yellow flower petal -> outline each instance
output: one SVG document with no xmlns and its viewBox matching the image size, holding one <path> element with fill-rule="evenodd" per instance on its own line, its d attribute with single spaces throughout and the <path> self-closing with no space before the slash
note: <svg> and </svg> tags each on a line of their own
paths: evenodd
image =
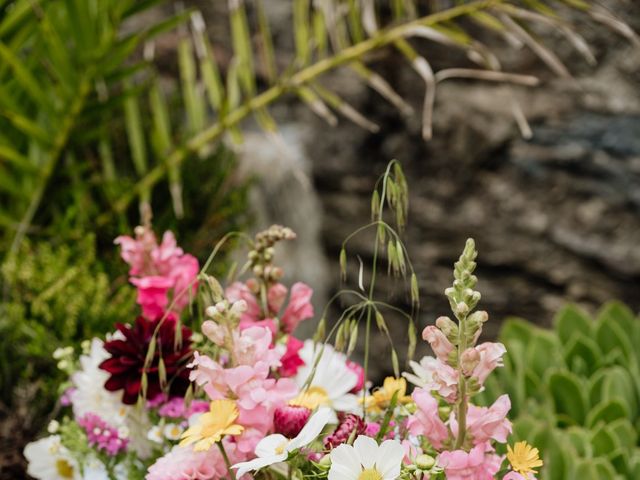
<svg viewBox="0 0 640 480">
<path fill-rule="evenodd" d="M 213 444 L 220 441 L 224 435 L 239 435 L 244 431 L 244 427 L 234 423 L 240 415 L 234 400 L 213 400 L 210 405 L 210 411 L 203 414 L 198 418 L 198 423 L 185 431 L 182 435 L 180 445 L 184 446 L 194 444 L 194 451 L 206 451 L 210 449 Z"/>
</svg>

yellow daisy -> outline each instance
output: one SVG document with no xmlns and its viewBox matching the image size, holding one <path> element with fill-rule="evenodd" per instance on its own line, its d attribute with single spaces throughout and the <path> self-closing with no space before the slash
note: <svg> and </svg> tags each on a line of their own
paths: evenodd
<svg viewBox="0 0 640 480">
<path fill-rule="evenodd" d="M 226 435 L 238 435 L 243 432 L 244 427 L 234 423 L 237 420 L 239 413 L 235 402 L 231 400 L 215 400 L 210 403 L 210 408 L 209 412 L 202 414 L 198 419 L 197 424 L 186 430 L 181 436 L 182 440 L 180 444 L 182 446 L 194 444 L 194 451 L 206 451 L 210 449 L 212 445 L 220 441 Z"/>
<path fill-rule="evenodd" d="M 510 445 L 507 446 L 508 452 L 507 457 L 514 471 L 519 473 L 527 478 L 529 473 L 537 474 L 537 472 L 533 469 L 543 466 L 543 462 L 539 457 L 539 450 L 531 446 L 524 441 L 515 443 L 513 450 Z"/>
<path fill-rule="evenodd" d="M 397 403 L 400 404 L 411 402 L 411 398 L 406 395 L 407 384 L 405 378 L 386 377 L 382 387 L 374 391 L 372 395 L 365 398 L 365 404 L 368 410 L 373 412 L 380 413 L 384 408 L 388 407 L 394 394 L 397 392 Z"/>
</svg>

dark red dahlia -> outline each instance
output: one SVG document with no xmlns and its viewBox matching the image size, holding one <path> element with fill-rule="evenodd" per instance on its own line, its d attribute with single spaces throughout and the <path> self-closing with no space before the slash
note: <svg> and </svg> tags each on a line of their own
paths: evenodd
<svg viewBox="0 0 640 480">
<path fill-rule="evenodd" d="M 122 401 L 126 404 L 135 404 L 142 389 L 142 376 L 145 360 L 149 346 L 160 319 L 149 320 L 141 316 L 136 319 L 135 325 L 116 324 L 117 329 L 124 335 L 125 339 L 115 339 L 104 343 L 105 349 L 112 356 L 100 363 L 100 368 L 111 374 L 104 387 L 110 391 L 123 390 Z M 191 329 L 181 326 L 182 342 L 176 348 L 175 339 L 177 318 L 172 315 L 163 321 L 158 331 L 154 357 L 147 371 L 147 398 L 153 398 L 162 392 L 159 373 L 159 362 L 162 357 L 165 366 L 167 385 L 169 396 L 179 396 L 185 393 L 189 384 L 189 370 L 185 367 L 192 357 L 191 344 Z"/>
<path fill-rule="evenodd" d="M 366 424 L 362 417 L 354 414 L 339 414 L 339 424 L 335 431 L 324 439 L 324 444 L 325 448 L 334 448 L 346 442 L 352 434 L 356 437 L 365 433 L 366 431 Z"/>
</svg>

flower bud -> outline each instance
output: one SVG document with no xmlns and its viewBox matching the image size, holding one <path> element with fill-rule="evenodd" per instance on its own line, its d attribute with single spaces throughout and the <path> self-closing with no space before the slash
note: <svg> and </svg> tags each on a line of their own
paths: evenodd
<svg viewBox="0 0 640 480">
<path fill-rule="evenodd" d="M 416 457 L 415 462 L 416 466 L 421 470 L 428 470 L 432 468 L 435 464 L 435 460 L 432 456 L 425 454 L 421 454 Z"/>
<path fill-rule="evenodd" d="M 480 353 L 474 348 L 469 348 L 462 353 L 461 360 L 461 364 L 464 374 L 468 376 L 471 374 L 480 361 Z"/>
<path fill-rule="evenodd" d="M 436 325 L 444 334 L 451 343 L 456 344 L 459 332 L 459 329 L 456 323 L 452 321 L 449 317 L 445 316 L 441 316 L 435 321 Z"/>
<path fill-rule="evenodd" d="M 456 305 L 455 309 L 455 313 L 458 315 L 464 316 L 468 314 L 469 310 L 469 306 L 464 302 L 460 302 Z"/>
<path fill-rule="evenodd" d="M 56 420 L 51 420 L 48 425 L 47 427 L 47 431 L 51 434 L 54 434 L 58 432 L 60 425 L 60 423 Z"/>
<path fill-rule="evenodd" d="M 248 309 L 247 304 L 245 300 L 238 300 L 231 305 L 230 311 L 232 314 L 239 315 L 243 313 Z"/>
</svg>

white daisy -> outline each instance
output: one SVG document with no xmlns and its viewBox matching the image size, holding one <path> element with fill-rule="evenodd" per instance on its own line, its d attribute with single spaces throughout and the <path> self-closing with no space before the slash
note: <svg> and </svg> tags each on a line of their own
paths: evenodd
<svg viewBox="0 0 640 480">
<path fill-rule="evenodd" d="M 28 462 L 27 474 L 35 478 L 41 480 L 81 480 L 80 471 L 75 460 L 72 457 L 69 452 L 61 443 L 59 435 L 53 435 L 27 444 L 24 450 L 24 455 Z"/>
<path fill-rule="evenodd" d="M 402 374 L 408 381 L 417 386 L 422 388 L 426 387 L 434 382 L 433 375 L 438 367 L 438 360 L 431 356 L 424 356 L 419 363 L 414 361 L 410 361 L 410 365 L 414 373 L 403 372 Z"/>
<path fill-rule="evenodd" d="M 394 480 L 399 477 L 404 453 L 402 445 L 397 440 L 386 440 L 379 446 L 373 438 L 365 436 L 359 436 L 352 446 L 347 444 L 340 445 L 331 451 L 331 465 L 328 475 L 328 480 Z"/>
<path fill-rule="evenodd" d="M 337 352 L 329 345 L 325 345 L 323 352 L 321 344 L 316 344 L 311 340 L 307 340 L 299 354 L 305 365 L 299 369 L 294 380 L 301 389 L 313 370 L 313 365 L 317 362 L 315 372 L 309 388 L 290 403 L 304 406 L 313 409 L 319 406 L 329 406 L 337 411 L 354 412 L 358 410 L 359 403 L 356 395 L 349 393 L 358 383 L 358 375 L 347 366 L 347 358 L 344 354 Z M 322 351 L 322 355 L 318 361 L 317 355 Z"/>
<path fill-rule="evenodd" d="M 236 477 L 241 477 L 246 473 L 250 471 L 254 471 L 276 463 L 283 462 L 288 458 L 289 453 L 307 445 L 317 438 L 329 421 L 333 413 L 331 409 L 324 407 L 321 408 L 313 415 L 309 419 L 298 435 L 294 439 L 289 439 L 280 434 L 272 434 L 262 439 L 257 445 L 255 449 L 256 458 L 250 461 L 236 464 L 231 467 L 237 469 Z"/>
<path fill-rule="evenodd" d="M 88 413 L 93 413 L 98 415 L 109 424 L 116 427 L 125 423 L 127 415 L 132 407 L 122 404 L 119 393 L 107 391 L 103 386 L 109 377 L 109 373 L 99 368 L 100 364 L 110 356 L 104 348 L 102 340 L 94 338 L 91 343 L 89 354 L 80 356 L 80 369 L 72 375 L 72 381 L 76 389 L 71 394 L 72 407 L 75 417 L 79 418 Z"/>
<path fill-rule="evenodd" d="M 179 440 L 184 430 L 179 424 L 169 423 L 164 426 L 163 433 L 164 437 L 170 440 L 175 441 Z"/>
</svg>

